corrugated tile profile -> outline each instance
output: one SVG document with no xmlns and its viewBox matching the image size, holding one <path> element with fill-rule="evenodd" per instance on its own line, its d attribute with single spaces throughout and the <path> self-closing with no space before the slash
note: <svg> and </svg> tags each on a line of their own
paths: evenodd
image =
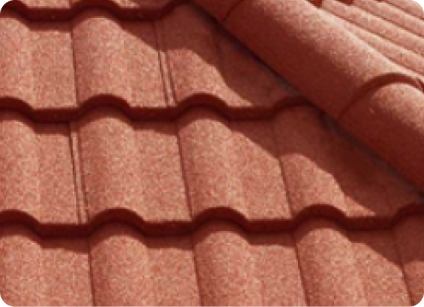
<svg viewBox="0 0 424 307">
<path fill-rule="evenodd" d="M 300 98 L 273 73 L 253 57 L 251 53 L 232 39 L 199 9 L 183 4 L 158 21 L 129 21 L 116 19 L 108 11 L 91 9 L 83 11 L 70 21 L 38 22 L 25 20 L 15 12 L 4 9 L 0 21 L 0 39 L 6 43 L 0 45 L 0 106 L 16 109 L 44 121 L 63 121 L 77 118 L 93 106 L 115 105 L 126 111 L 130 116 L 143 118 L 156 116 L 159 112 L 162 116 L 174 116 L 197 101 L 225 111 L 240 114 L 270 114 L 280 105 Z"/>
<path fill-rule="evenodd" d="M 333 222 L 317 219 L 304 223 L 293 231 L 268 234 L 248 234 L 233 224 L 221 222 L 207 223 L 189 235 L 157 237 L 146 236 L 126 224 L 109 224 L 97 229 L 90 237 L 43 239 L 24 226 L 18 225 L 0 226 L 0 250 L 2 257 L 0 269 L 2 298 L 11 305 L 128 305 L 132 306 L 149 305 L 353 305 L 401 306 L 418 304 L 424 292 L 423 281 L 424 246 L 415 242 L 423 241 L 424 223 L 422 216 L 404 219 L 388 230 L 366 232 L 345 230 Z"/>
<path fill-rule="evenodd" d="M 353 6 L 349 6 L 333 0 L 323 1 L 320 6 L 333 16 L 330 16 L 306 1 L 270 1 L 264 0 L 236 1 L 233 6 L 221 6 L 222 1 L 204 0 L 195 1 L 217 19 L 239 40 L 320 108 L 326 112 L 349 132 L 357 137 L 380 157 L 392 165 L 407 178 L 423 190 L 424 183 L 421 175 L 424 171 L 423 155 L 424 127 L 424 115 L 423 111 L 424 99 L 422 77 L 392 61 L 394 55 L 387 57 L 345 28 L 342 23 L 348 22 L 379 35 L 378 39 L 391 41 L 393 48 L 400 46 L 417 56 L 407 60 L 420 62 L 422 55 L 422 37 L 381 18 Z M 244 20 L 249 20 L 259 26 L 252 27 Z M 394 134 L 387 135 L 388 130 L 394 130 Z M 339 22 L 336 18 L 342 18 L 344 22 Z M 411 18 L 418 18 L 403 12 Z"/>
<path fill-rule="evenodd" d="M 27 19 L 38 20 L 59 20 L 70 19 L 76 16 L 82 11 L 93 8 L 100 8 L 111 12 L 118 17 L 123 19 L 146 20 L 151 20 L 159 18 L 165 15 L 175 7 L 182 3 L 187 2 L 187 0 L 157 0 L 153 1 L 149 0 L 13 0 L 5 5 L 6 8 L 16 10 L 25 15 Z"/>
<path fill-rule="evenodd" d="M 40 227 L 92 226 L 112 220 L 129 220 L 141 229 L 152 232 L 167 232 L 192 229 L 206 219 L 221 218 L 229 219 L 249 229 L 287 229 L 312 216 L 319 216 L 339 219 L 354 228 L 383 227 L 391 224 L 405 214 L 423 211 L 421 194 L 363 149 L 350 141 L 321 113 L 309 106 L 299 106 L 282 110 L 269 120 L 229 120 L 211 109 L 200 107 L 187 111 L 176 121 L 131 121 L 120 111 L 110 108 L 103 108 L 90 112 L 79 121 L 68 124 L 37 124 L 14 112 L 0 114 L 0 157 L 3 162 L 0 180 L 0 221 L 33 221 Z"/>
<path fill-rule="evenodd" d="M 424 119 L 423 115 L 424 37 L 423 17 L 412 0 L 303 0 L 15 0 L 7 4 L 0 15 L 0 295 L 10 305 L 138 306 L 143 305 L 248 305 L 405 306 L 418 304 L 424 293 L 424 202 L 423 193 Z"/>
</svg>

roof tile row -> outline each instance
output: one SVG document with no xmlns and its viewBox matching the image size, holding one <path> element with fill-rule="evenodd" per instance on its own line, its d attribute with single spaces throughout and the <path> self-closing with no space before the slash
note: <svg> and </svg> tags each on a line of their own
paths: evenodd
<svg viewBox="0 0 424 307">
<path fill-rule="evenodd" d="M 99 229 L 89 237 L 78 239 L 41 239 L 25 227 L 17 225 L 8 225 L 0 227 L 1 277 L 0 290 L 5 301 L 12 305 L 139 305 L 303 305 L 406 305 L 419 303 L 424 290 L 422 281 L 424 245 L 415 243 L 423 239 L 424 221 L 422 217 L 418 216 L 401 221 L 395 228 L 382 231 L 361 232 L 344 230 L 332 222 L 316 219 L 299 226 L 295 231 L 271 234 L 248 234 L 233 225 L 220 222 L 207 223 L 190 235 L 154 238 L 146 236 L 126 225 L 110 224 Z"/>
<path fill-rule="evenodd" d="M 185 0 L 157 0 L 153 1 L 149 0 L 13 0 L 5 5 L 5 8 L 17 10 L 25 15 L 28 19 L 39 20 L 59 20 L 70 19 L 74 17 L 84 10 L 91 8 L 99 8 L 106 9 L 122 19 L 150 20 L 158 18 L 168 13 L 171 9 L 180 4 L 186 2 Z"/>
<path fill-rule="evenodd" d="M 211 20 L 192 6 L 180 6 L 164 18 L 154 22 L 141 22 L 119 21 L 103 11 L 90 10 L 79 15 L 70 22 L 27 22 L 12 12 L 4 11 L 0 20 L 0 39 L 8 43 L 0 45 L 0 106 L 45 111 L 50 114 L 42 119 L 50 120 L 58 111 L 77 111 L 86 104 L 116 104 L 143 112 L 158 110 L 169 112 L 184 103 L 189 104 L 195 97 L 203 97 L 203 104 L 214 98 L 219 106 L 234 109 L 248 109 L 271 110 L 276 104 L 293 95 L 279 79 L 245 49 L 231 39 Z"/>
<path fill-rule="evenodd" d="M 192 109 L 173 122 L 134 122 L 115 109 L 99 109 L 84 116 L 80 121 L 69 124 L 36 124 L 15 113 L 0 113 L 0 157 L 1 161 L 0 184 L 0 216 L 16 215 L 16 219 L 29 217 L 41 224 L 80 225 L 97 219 L 104 220 L 117 211 L 130 212 L 148 224 L 167 223 L 186 223 L 206 217 L 236 215 L 248 224 L 262 221 L 291 222 L 310 211 L 327 216 L 336 215 L 350 219 L 354 226 L 363 227 L 358 220 L 370 220 L 374 226 L 380 222 L 392 222 L 399 214 L 414 209 L 421 210 L 422 199 L 419 193 L 359 146 L 348 140 L 323 114 L 308 106 L 297 106 L 280 111 L 272 120 L 229 121 L 211 109 L 199 108 Z"/>
</svg>

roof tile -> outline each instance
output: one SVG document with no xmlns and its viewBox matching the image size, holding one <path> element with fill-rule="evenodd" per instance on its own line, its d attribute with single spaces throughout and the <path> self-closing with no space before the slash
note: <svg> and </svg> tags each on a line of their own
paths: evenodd
<svg viewBox="0 0 424 307">
<path fill-rule="evenodd" d="M 11 305 L 32 305 L 65 304 L 85 305 L 160 304 L 169 305 L 181 303 L 185 305 L 224 303 L 239 305 L 254 304 L 273 304 L 280 305 L 301 304 L 350 305 L 354 304 L 401 305 L 418 302 L 422 295 L 423 255 L 420 244 L 416 244 L 422 237 L 422 216 L 403 219 L 396 227 L 382 231 L 348 231 L 329 221 L 313 219 L 301 225 L 292 232 L 280 232 L 272 234 L 246 233 L 230 223 L 214 222 L 205 224 L 193 233 L 181 236 L 148 237 L 124 224 L 109 224 L 99 228 L 88 238 L 41 239 L 23 226 L 5 225 L 1 227 L 0 248 L 3 256 L 0 268 L 2 276 L 1 290 L 3 299 Z M 56 287 L 62 279 L 66 287 Z"/>
<path fill-rule="evenodd" d="M 182 5 L 161 20 L 140 22 L 119 20 L 107 12 L 95 9 L 84 11 L 71 21 L 37 22 L 24 20 L 15 13 L 5 10 L 0 20 L 0 26 L 4 28 L 4 40 L 11 42 L 2 46 L 3 60 L 0 93 L 2 105 L 21 110 L 44 120 L 72 120 L 88 106 L 112 104 L 131 111 L 132 116 L 151 114 L 158 110 L 168 114 L 196 100 L 196 103 L 213 105 L 228 110 L 242 110 L 253 115 L 257 111 L 272 111 L 276 105 L 296 96 L 274 74 L 219 28 L 216 24 L 193 6 Z M 16 71 L 20 71 L 19 78 L 16 77 Z M 251 86 L 252 82 L 257 83 L 255 87 Z"/>
<path fill-rule="evenodd" d="M 413 305 L 422 299 L 424 270 L 422 194 L 340 128 L 339 123 L 410 179 L 421 178 L 422 110 L 422 22 L 410 0 L 364 1 L 311 1 L 317 8 L 304 1 L 238 1 L 196 0 L 206 11 L 183 0 L 138 1 L 132 0 L 46 0 L 16 0 L 8 3 L 0 19 L 0 106 L 0 118 L 0 293 L 7 303 L 15 305 Z M 333 118 L 326 116 L 270 70 L 274 69 Z M 252 51 L 235 40 L 208 12 L 219 20 Z M 269 63 L 269 69 L 257 56 Z"/>
<path fill-rule="evenodd" d="M 39 126 L 14 113 L 4 113 L 0 114 L 0 137 L 1 141 L 0 150 L 1 167 L 0 184 L 0 206 L 2 214 L 6 215 L 10 214 L 23 213 L 33 219 L 45 224 L 61 223 L 68 224 L 79 224 L 76 210 L 76 202 L 72 155 L 69 140 L 69 131 L 67 125 L 55 125 Z"/>
<path fill-rule="evenodd" d="M 2 144 L 0 154 L 4 162 L 1 183 L 3 195 L 1 218 L 16 221 L 29 219 L 41 226 L 95 225 L 101 221 L 129 219 L 142 229 L 166 224 L 168 231 L 175 227 L 192 227 L 201 221 L 212 217 L 229 218 L 248 227 L 287 227 L 312 214 L 346 220 L 353 228 L 391 224 L 394 219 L 407 212 L 422 212 L 422 195 L 376 159 L 366 150 L 351 140 L 325 116 L 310 106 L 298 106 L 279 111 L 274 118 L 266 120 L 228 120 L 217 112 L 205 107 L 192 109 L 174 121 L 157 121 L 147 122 L 130 120 L 121 112 L 112 108 L 100 108 L 88 113 L 81 120 L 68 124 L 45 124 L 35 123 L 15 113 L 2 113 Z"/>
</svg>

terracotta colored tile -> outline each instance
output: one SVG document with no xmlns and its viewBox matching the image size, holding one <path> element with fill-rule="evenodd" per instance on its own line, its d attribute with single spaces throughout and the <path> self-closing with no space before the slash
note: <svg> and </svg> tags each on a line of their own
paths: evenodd
<svg viewBox="0 0 424 307">
<path fill-rule="evenodd" d="M 184 171 L 189 193 L 191 210 L 194 217 L 209 209 L 223 208 L 228 209 L 230 208 L 248 217 L 248 211 L 243 194 L 242 184 L 235 163 L 237 157 L 234 149 L 234 145 L 231 132 L 226 121 L 215 113 L 204 109 L 197 109 L 187 114 L 179 120 L 179 136 L 181 144 L 181 151 Z"/>
<path fill-rule="evenodd" d="M 406 14 L 401 10 L 387 3 L 388 1 L 382 1 L 382 2 L 362 0 L 355 0 L 352 4 L 358 7 L 369 12 L 374 15 L 379 17 L 403 28 L 424 38 L 424 26 L 421 21 L 413 16 Z"/>
<path fill-rule="evenodd" d="M 60 240 L 51 240 L 43 242 L 43 246 L 42 280 L 44 284 L 45 292 L 45 296 L 43 302 L 39 305 L 62 306 L 89 306 L 93 304 L 90 269 L 88 251 L 88 245 L 86 240 L 78 239 L 72 240 L 62 239 Z"/>
<path fill-rule="evenodd" d="M 144 0 L 140 1 L 126 0 L 109 0 L 105 1 L 101 0 L 15 0 L 6 4 L 6 8 L 12 8 L 17 9 L 23 12 L 30 18 L 37 20 L 48 20 L 69 19 L 75 16 L 83 10 L 94 8 L 99 8 L 113 12 L 121 18 L 128 19 L 153 19 L 166 13 L 176 5 L 185 0 L 160 0 L 154 1 Z"/>
<path fill-rule="evenodd" d="M 35 98 L 35 107 L 41 109 L 53 109 L 57 110 L 64 109 L 72 109 L 76 107 L 76 98 L 74 56 L 70 27 L 70 23 L 33 23 L 30 25 L 32 34 L 32 41 L 31 45 L 32 51 L 32 62 L 27 64 L 34 68 L 32 73 Z"/>
<path fill-rule="evenodd" d="M 10 106 L 19 107 L 26 106 L 32 109 L 52 108 L 57 110 L 75 107 L 75 92 L 72 47 L 69 26 L 65 23 L 32 23 L 24 21 L 16 15 L 7 11 L 2 13 L 0 20 L 1 34 L 0 40 L 6 42 L 1 45 L 1 74 L 0 97 L 4 99 L 12 99 L 19 100 L 18 104 L 14 101 L 14 105 L 6 101 L 2 103 Z"/>
<path fill-rule="evenodd" d="M 303 279 L 308 300 L 310 305 L 339 306 L 350 305 L 369 305 L 364 287 L 364 282 L 361 278 L 356 266 L 355 252 L 351 243 L 343 230 L 333 224 L 326 221 L 314 220 L 300 226 L 295 233 L 295 237 L 297 245 L 301 271 L 304 277 Z"/>
<path fill-rule="evenodd" d="M 202 305 L 263 305 L 261 283 L 257 278 L 255 274 L 255 267 L 254 256 L 245 236 L 236 228 L 228 224 L 218 223 L 206 225 L 194 235 L 195 249 L 195 261 L 197 269 Z"/>
<path fill-rule="evenodd" d="M 213 16 L 219 20 L 224 20 L 229 14 L 241 1 L 241 0 L 207 0 L 203 1 L 199 1 L 200 6 L 204 8 L 209 12 L 211 12 Z"/>
<path fill-rule="evenodd" d="M 35 235 L 20 226 L 0 228 L 0 253 L 1 257 L 0 280 L 1 298 L 8 304 L 14 306 L 21 306 L 42 305 L 44 294 L 43 284 L 40 279 L 42 276 L 42 249 Z"/>
<path fill-rule="evenodd" d="M 90 252 L 94 291 L 94 303 L 97 305 L 110 305 L 114 306 L 123 305 L 127 306 L 150 305 L 155 304 L 157 294 L 154 290 L 152 281 L 153 275 L 149 268 L 149 263 L 148 250 L 142 235 L 125 226 L 119 225 L 110 225 L 94 235 L 90 240 L 91 252 Z"/>
<path fill-rule="evenodd" d="M 70 0 L 17 0 L 16 2 L 23 3 L 26 7 L 34 9 L 37 8 L 46 8 L 53 9 L 51 8 L 58 9 L 69 9 L 70 7 Z"/>
<path fill-rule="evenodd" d="M 73 158 L 70 145 L 70 133 L 69 128 L 65 125 L 38 125 L 37 127 L 39 154 L 40 158 L 39 163 L 39 184 L 40 202 L 42 213 L 42 222 L 49 224 L 77 224 L 78 219 L 77 212 L 77 199 L 75 191 L 75 181 L 73 163 Z M 31 180 L 35 180 L 34 176 Z"/>
<path fill-rule="evenodd" d="M 31 105 L 35 104 L 36 100 L 34 90 L 34 82 L 32 72 L 32 58 L 31 53 L 32 45 L 31 32 L 22 19 L 7 16 L 0 18 L 1 35 L 0 38 L 2 42 L 0 49 L 2 55 L 0 58 L 0 74 L 1 78 L 0 87 L 1 98 L 14 98 L 26 102 Z"/>
<path fill-rule="evenodd" d="M 408 85 L 397 84 L 384 87 L 380 89 L 371 92 L 355 103 L 341 120 L 342 125 L 347 127 L 360 138 L 372 149 L 379 153 L 384 159 L 399 169 L 405 177 L 415 183 L 419 186 L 423 186 L 421 174 L 423 170 L 421 149 L 424 139 L 423 114 L 421 106 L 424 101 L 422 92 Z M 387 137 L 387 131 L 390 131 L 390 137 Z"/>
<path fill-rule="evenodd" d="M 279 161 L 277 155 L 277 150 L 275 141 L 273 128 L 269 121 L 231 121 L 230 125 L 234 147 L 237 158 L 234 162 L 237 168 L 237 173 L 233 176 L 240 176 L 245 202 L 251 219 L 259 220 L 286 219 L 290 219 L 291 215 L 290 208 L 287 200 L 286 189 L 282 175 Z"/>
<path fill-rule="evenodd" d="M 190 236 L 176 238 L 153 238 L 149 239 L 149 250 L 150 270 L 152 273 L 155 285 L 155 292 L 158 293 L 157 298 L 156 305 L 161 306 L 173 306 L 192 305 L 196 306 L 200 305 L 200 299 L 197 281 L 197 276 L 193 252 L 193 243 Z"/>
<path fill-rule="evenodd" d="M 176 126 L 172 123 L 159 122 L 155 123 L 136 123 L 136 139 L 138 150 L 137 160 L 139 161 L 139 174 L 141 174 L 143 183 L 143 197 L 146 208 L 148 209 L 144 218 L 149 221 L 162 222 L 189 221 L 191 218 L 190 209 L 187 202 L 183 171 Z"/>
<path fill-rule="evenodd" d="M 347 29 L 353 33 L 358 37 L 380 52 L 385 56 L 395 63 L 400 65 L 411 71 L 411 75 L 418 74 L 424 75 L 424 61 L 422 57 L 417 54 L 375 34 L 368 31 L 358 26 L 346 21 L 345 20 L 330 14 L 328 14 L 338 22 L 342 23 Z"/>
<path fill-rule="evenodd" d="M 226 102 L 229 95 L 229 89 L 225 86 L 219 70 L 219 57 L 214 40 L 216 35 L 216 24 L 192 7 L 186 6 L 182 6 L 177 8 L 162 21 L 161 34 L 169 63 L 169 69 L 175 95 L 176 103 L 192 97 L 193 95 L 208 94 L 216 96 Z"/>
<path fill-rule="evenodd" d="M 173 1 L 175 0 L 162 0 L 154 1 L 158 3 L 152 3 L 151 1 L 141 0 L 136 1 L 130 0 L 111 0 L 107 2 L 109 2 L 114 4 L 116 7 L 121 8 L 131 8 L 133 9 L 138 8 L 142 8 L 147 9 L 150 7 L 160 6 L 164 6 L 168 3 Z M 77 5 L 86 3 L 89 1 L 83 0 L 69 0 L 72 6 L 73 5 Z M 95 1 L 96 5 L 102 4 L 102 2 L 106 2 L 107 1 Z"/>
<path fill-rule="evenodd" d="M 400 258 L 393 234 L 389 231 L 380 232 L 357 232 L 351 233 L 350 237 L 354 243 L 356 261 L 358 270 L 363 281 L 363 285 L 367 296 L 368 304 L 374 306 L 403 306 L 411 304 L 404 278 Z"/>
<path fill-rule="evenodd" d="M 3 212 L 23 213 L 42 223 L 77 224 L 78 222 L 71 152 L 69 141 L 69 132 L 66 126 L 57 125 L 37 126 L 21 116 L 14 113 L 1 113 L 0 118 L 0 135 L 1 141 L 0 158 L 2 170 L 0 180 L 1 191 L 0 204 Z"/>
<path fill-rule="evenodd" d="M 272 306 L 303 306 L 307 305 L 303 286 L 301 273 L 299 269 L 297 258 L 296 248 L 291 234 L 277 234 L 275 235 L 267 235 L 251 236 L 251 242 L 253 253 L 255 257 L 256 276 L 262 281 L 262 291 L 263 305 Z"/>
<path fill-rule="evenodd" d="M 334 174 L 336 163 L 332 148 L 333 139 L 331 135 L 325 128 L 316 110 L 308 108 L 295 108 L 281 113 L 275 118 L 274 127 L 282 169 L 288 193 L 288 197 L 293 213 L 295 216 L 310 206 L 332 204 L 331 206 L 347 214 L 348 207 L 345 201 L 345 196 Z"/>
<path fill-rule="evenodd" d="M 153 107 L 165 105 L 156 41 L 155 31 L 152 23 L 121 23 L 106 13 L 99 11 L 91 11 L 81 15 L 74 21 L 73 40 L 75 51 L 79 105 L 87 101 L 87 100 L 102 97 L 116 98 L 121 103 L 127 104 L 133 107 Z"/>
<path fill-rule="evenodd" d="M 145 216 L 147 208 L 144 204 L 142 175 L 139 171 L 138 149 L 134 129 L 129 121 L 120 113 L 111 109 L 102 109 L 85 117 L 80 124 L 79 133 L 79 144 L 81 164 L 87 204 L 90 218 L 95 218 L 98 214 L 115 209 L 123 209 L 135 213 L 141 217 Z"/>
<path fill-rule="evenodd" d="M 14 211 L 23 212 L 39 220 L 41 219 L 42 213 L 39 176 L 39 161 L 40 157 L 37 136 L 31 123 L 14 113 L 3 113 L 1 116 L 0 127 L 1 143 L 0 157 L 2 169 L 0 173 L 1 190 L 0 203 L 3 211 Z"/>
<path fill-rule="evenodd" d="M 423 282 L 424 274 L 424 246 L 420 237 L 422 236 L 424 228 L 423 217 L 412 217 L 400 223 L 395 230 L 396 241 L 403 265 L 403 270 L 406 284 L 408 288 L 412 305 L 416 305 L 423 299 L 424 293 L 424 286 Z"/>
<path fill-rule="evenodd" d="M 413 1 L 412 2 L 407 0 L 384 0 L 388 3 L 404 11 L 405 12 L 410 14 L 416 17 L 423 18 L 423 11 L 421 6 L 417 3 Z"/>
<path fill-rule="evenodd" d="M 294 91 L 270 69 L 256 59 L 250 51 L 231 36 L 224 30 L 219 27 L 215 36 L 215 42 L 217 45 L 217 50 L 219 57 L 219 65 L 225 84 L 223 85 L 230 89 L 234 98 L 231 97 L 230 101 L 234 101 L 234 106 L 244 107 L 265 108 L 271 108 L 279 103 L 291 98 L 296 95 Z"/>
<path fill-rule="evenodd" d="M 418 37 L 410 32 L 383 19 L 374 16 L 362 10 L 355 7 L 347 6 L 335 0 L 325 0 L 322 5 L 323 9 L 327 10 L 332 13 L 357 25 L 369 31 L 377 34 L 401 46 L 422 56 L 424 56 L 424 42 L 421 37 Z"/>
<path fill-rule="evenodd" d="M 313 6 L 305 1 L 272 1 L 258 0 L 256 1 L 243 1 L 233 12 L 225 23 L 226 28 L 251 50 L 307 97 L 331 115 L 336 116 L 347 106 L 349 100 L 365 82 L 384 74 L 395 72 L 397 68 L 375 51 L 370 48 L 358 39 L 346 32 L 344 28 L 334 23 L 323 15 Z M 244 20 L 249 20 L 259 26 L 251 27 Z M 358 59 L 368 58 L 370 61 L 362 61 Z M 197 0 L 201 3 L 205 0 Z M 333 46 L 330 51 L 329 46 Z"/>
<path fill-rule="evenodd" d="M 80 126 L 79 135 L 83 178 L 86 189 L 87 199 L 91 218 L 104 214 L 109 210 L 128 210 L 144 220 L 150 222 L 170 222 L 187 221 L 191 217 L 185 194 L 184 178 L 181 167 L 181 159 L 175 127 L 171 124 L 161 123 L 140 123 L 136 125 L 126 119 L 123 115 L 111 110 L 103 110 L 85 118 Z"/>
<path fill-rule="evenodd" d="M 275 128 L 281 163 L 291 206 L 295 216 L 306 209 L 322 205 L 338 210 L 345 215 L 353 218 L 395 216 L 400 208 L 418 201 L 419 197 L 396 175 L 376 160 L 360 147 L 346 140 L 347 136 L 343 134 L 323 115 L 311 108 L 296 108 L 279 113 L 275 120 Z"/>
<path fill-rule="evenodd" d="M 197 9 L 190 6 L 181 6 L 176 9 L 163 20 L 161 30 L 164 45 L 169 61 L 169 68 L 175 92 L 176 103 L 180 103 L 187 99 L 196 97 L 200 104 L 208 102 L 207 97 L 212 96 L 221 100 L 220 104 L 226 104 L 232 107 L 245 107 L 270 108 L 280 101 L 290 96 L 287 91 L 277 77 L 255 59 L 245 49 L 231 39 L 212 21 Z M 251 83 L 255 82 L 256 86 L 252 87 Z"/>
</svg>

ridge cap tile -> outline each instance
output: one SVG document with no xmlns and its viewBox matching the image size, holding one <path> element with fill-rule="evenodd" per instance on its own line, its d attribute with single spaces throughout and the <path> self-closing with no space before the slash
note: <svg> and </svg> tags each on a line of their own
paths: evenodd
<svg viewBox="0 0 424 307">
<path fill-rule="evenodd" d="M 422 120 L 419 104 L 424 105 L 424 96 L 420 85 L 415 80 L 411 83 L 415 86 L 404 86 L 396 80 L 391 80 L 400 90 L 396 92 L 397 103 L 403 105 L 415 115 L 413 122 L 409 121 L 409 128 L 405 124 L 404 114 L 384 110 L 384 104 L 379 116 L 365 123 L 372 128 L 360 131 L 353 121 L 346 121 L 340 117 L 346 108 L 350 106 L 355 96 L 361 91 L 363 86 L 386 75 L 399 74 L 411 79 L 405 72 L 377 51 L 345 29 L 342 25 L 320 13 L 319 9 L 305 1 L 276 1 L 255 0 L 241 2 L 222 24 L 258 56 L 303 93 L 315 104 L 341 123 L 344 128 L 362 141 L 378 155 L 397 169 L 409 180 L 424 191 L 424 184 L 419 174 L 424 172 L 423 153 L 416 153 L 416 149 L 421 147 L 424 131 L 419 124 Z M 404 132 L 404 136 L 410 140 L 406 147 L 399 148 L 390 136 L 384 133 L 378 134 L 382 141 L 378 145 L 370 141 L 372 131 L 379 125 L 383 125 L 389 119 L 391 123 L 390 127 Z M 214 16 L 214 6 L 207 0 L 197 0 L 197 2 Z M 356 121 L 365 121 L 362 114 L 352 114 Z M 250 20 L 258 25 L 257 27 L 248 27 L 244 20 Z M 367 103 L 373 103 L 373 95 Z M 306 22 L 300 23 L 299 18 Z"/>
</svg>

